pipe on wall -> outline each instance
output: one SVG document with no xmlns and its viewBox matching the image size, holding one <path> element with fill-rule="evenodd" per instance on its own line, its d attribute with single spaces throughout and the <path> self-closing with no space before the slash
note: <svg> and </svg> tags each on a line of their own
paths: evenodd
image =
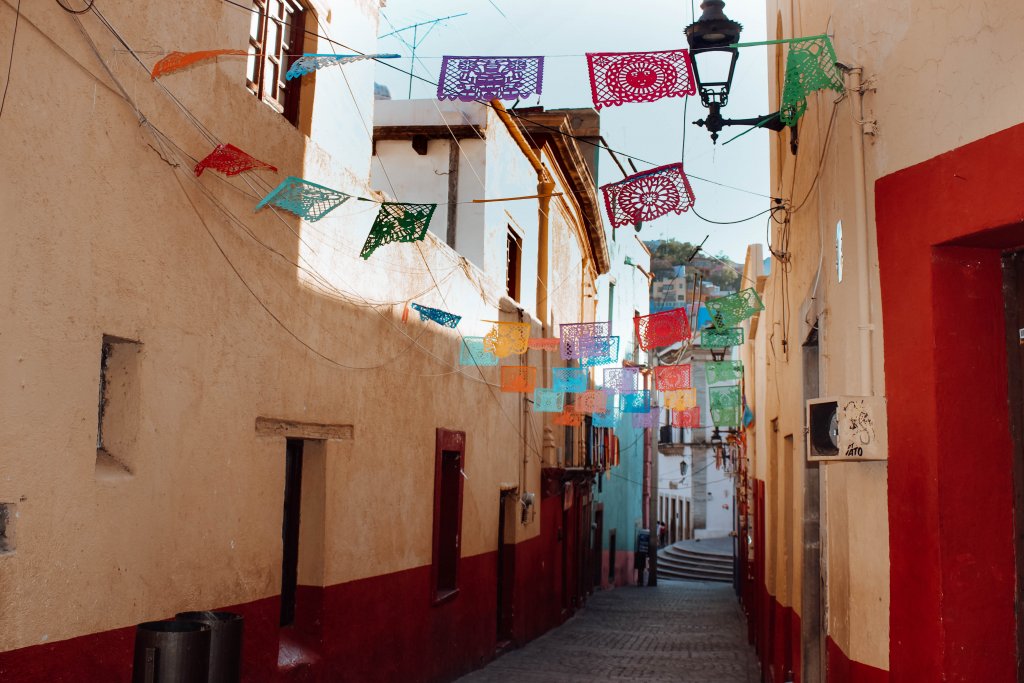
<svg viewBox="0 0 1024 683">
<path fill-rule="evenodd" d="M 520 128 L 508 113 L 501 101 L 495 98 L 490 104 L 536 172 L 538 180 L 537 188 L 539 213 L 538 220 L 537 300 L 536 313 L 546 332 L 549 324 L 548 300 L 549 224 L 549 217 L 552 193 L 555 187 L 552 177 L 541 161 L 538 155 L 525 138 Z"/>
<path fill-rule="evenodd" d="M 852 139 L 853 147 L 853 164 L 856 232 L 856 251 L 858 283 L 859 378 L 861 394 L 865 396 L 874 396 L 873 375 L 873 325 L 871 319 L 871 290 L 868 241 L 868 212 L 865 167 L 864 135 L 868 134 L 873 123 L 864 121 L 862 76 L 863 68 L 858 66 L 846 69 L 849 79 L 848 91 L 851 95 L 851 105 L 855 122 Z"/>
</svg>

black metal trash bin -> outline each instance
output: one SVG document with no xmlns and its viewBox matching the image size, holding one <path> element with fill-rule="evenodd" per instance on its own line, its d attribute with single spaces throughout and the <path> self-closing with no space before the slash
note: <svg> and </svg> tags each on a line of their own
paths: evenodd
<svg viewBox="0 0 1024 683">
<path fill-rule="evenodd" d="M 241 683 L 241 660 L 244 618 L 236 613 L 219 611 L 195 611 L 176 614 L 176 619 L 181 620 L 203 622 L 211 627 L 211 640 L 207 683 Z"/>
<path fill-rule="evenodd" d="M 137 626 L 136 631 L 132 683 L 195 683 L 207 680 L 211 637 L 210 626 L 200 621 L 167 621 L 145 622 Z"/>
</svg>

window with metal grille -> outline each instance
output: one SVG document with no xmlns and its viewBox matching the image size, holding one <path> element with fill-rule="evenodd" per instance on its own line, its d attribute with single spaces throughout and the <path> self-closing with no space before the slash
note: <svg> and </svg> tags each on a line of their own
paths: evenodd
<svg viewBox="0 0 1024 683">
<path fill-rule="evenodd" d="M 253 9 L 250 30 L 247 66 L 247 87 L 252 93 L 281 114 L 294 125 L 298 124 L 299 102 L 299 92 L 302 79 L 286 80 L 286 73 L 292 62 L 303 54 L 305 32 L 306 8 L 296 0 L 253 0 Z"/>
</svg>

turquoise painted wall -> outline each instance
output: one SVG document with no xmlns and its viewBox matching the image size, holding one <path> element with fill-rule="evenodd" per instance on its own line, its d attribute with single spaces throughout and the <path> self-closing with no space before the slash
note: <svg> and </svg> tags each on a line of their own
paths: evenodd
<svg viewBox="0 0 1024 683">
<path fill-rule="evenodd" d="M 627 414 L 615 430 L 620 446 L 620 464 L 601 474 L 600 491 L 595 485 L 595 502 L 604 504 L 602 548 L 607 552 L 610 547 L 610 534 L 613 528 L 616 532 L 616 552 L 627 551 L 633 553 L 636 531 L 642 520 L 643 449 L 645 430 L 633 428 L 631 416 Z"/>
</svg>

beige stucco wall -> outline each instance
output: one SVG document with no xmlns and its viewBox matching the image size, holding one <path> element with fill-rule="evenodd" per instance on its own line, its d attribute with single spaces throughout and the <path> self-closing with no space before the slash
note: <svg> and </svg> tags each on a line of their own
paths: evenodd
<svg viewBox="0 0 1024 683">
<path fill-rule="evenodd" d="M 860 394 L 858 298 L 870 291 L 872 384 L 879 395 L 885 392 L 872 187 L 877 178 L 1018 123 L 1024 74 L 1004 66 L 1021 57 L 1020 31 L 1024 26 L 1024 5 L 996 0 L 954 6 L 929 0 L 889 4 L 873 1 L 798 3 L 768 0 L 769 39 L 831 33 L 840 63 L 863 67 L 866 84 L 865 119 L 877 122 L 865 139 L 866 225 L 857 225 L 853 140 L 862 133 L 848 97 L 838 105 L 832 137 L 819 172 L 818 163 L 831 119 L 833 93 L 813 94 L 808 112 L 800 123 L 800 155 L 790 155 L 788 134 L 770 133 L 773 192 L 798 204 L 807 195 L 807 203 L 793 215 L 786 244 L 778 224 L 772 233 L 774 247 L 788 252 L 788 266 L 773 258 L 758 338 L 767 337 L 767 353 L 762 362 L 756 361 L 757 338 L 748 343 L 748 355 L 761 375 L 753 392 L 762 407 L 752 453 L 758 475 L 772 479 L 773 465 L 762 463 L 772 450 L 767 440 L 778 437 L 778 454 L 783 455 L 783 436 L 793 433 L 796 445 L 791 482 L 767 483 L 769 495 L 776 491 L 778 500 L 768 502 L 768 590 L 800 613 L 800 549 L 802 541 L 803 386 L 801 346 L 815 317 L 820 316 L 820 395 Z M 888 668 L 888 604 L 889 588 L 886 463 L 831 464 L 822 468 L 823 546 L 826 559 L 829 635 L 850 658 L 883 669 Z M 769 59 L 769 106 L 776 111 L 784 75 L 785 47 L 774 46 L 745 49 L 741 59 Z M 859 280 L 855 241 L 867 238 L 868 283 Z M 836 263 L 836 223 L 843 223 L 843 277 L 840 283 Z M 765 433 L 774 417 L 778 417 L 778 434 Z M 791 529 L 776 527 L 790 512 Z M 780 461 L 776 470 L 782 473 L 789 464 Z"/>
<path fill-rule="evenodd" d="M 467 431 L 462 554 L 468 556 L 495 550 L 500 485 L 507 482 L 538 493 L 541 422 L 524 411 L 523 397 L 498 391 L 498 368 L 459 368 L 457 332 L 401 315 L 410 299 L 464 315 L 459 334 L 481 335 L 488 319 L 516 319 L 509 302 L 500 302 L 483 275 L 431 235 L 418 245 L 388 245 L 364 262 L 358 255 L 377 206 L 351 200 L 315 224 L 252 207 L 287 173 L 363 197 L 369 195 L 372 66 L 356 63 L 317 74 L 307 138 L 244 89 L 244 60 L 227 58 L 166 77 L 161 82 L 217 137 L 279 167 L 280 174 L 257 173 L 233 179 L 172 168 L 179 157 L 147 132 L 92 54 L 71 16 L 51 2 L 24 5 L 17 51 L 33 57 L 16 60 L 2 125 L 10 134 L 0 149 L 0 202 L 5 249 L 0 250 L 0 288 L 9 293 L 0 309 L 0 502 L 17 502 L 16 551 L 0 557 L 0 651 L 198 610 L 250 601 L 279 593 L 285 440 L 255 434 L 257 416 L 354 427 L 354 439 L 309 444 L 307 481 L 300 553 L 302 582 L 333 584 L 430 564 L 436 427 Z M 216 2 L 194 21 L 183 21 L 177 5 L 113 5 L 101 8 L 131 46 L 148 51 L 246 45 L 249 15 Z M 103 334 L 137 340 L 137 429 L 130 446 L 109 446 L 129 466 L 132 476 L 96 475 L 97 398 Z M 213 146 L 91 15 L 82 23 L 142 114 L 192 157 L 203 157 Z M 552 226 L 557 316 L 578 320 L 582 256 L 571 208 Z M 377 2 L 328 2 L 322 30 L 355 49 L 373 51 Z M 0 1 L 0 33 L 9 33 L 14 13 Z M 521 541 L 540 532 L 535 516 L 514 535 Z M 541 366 L 539 351 L 522 360 Z"/>
</svg>

